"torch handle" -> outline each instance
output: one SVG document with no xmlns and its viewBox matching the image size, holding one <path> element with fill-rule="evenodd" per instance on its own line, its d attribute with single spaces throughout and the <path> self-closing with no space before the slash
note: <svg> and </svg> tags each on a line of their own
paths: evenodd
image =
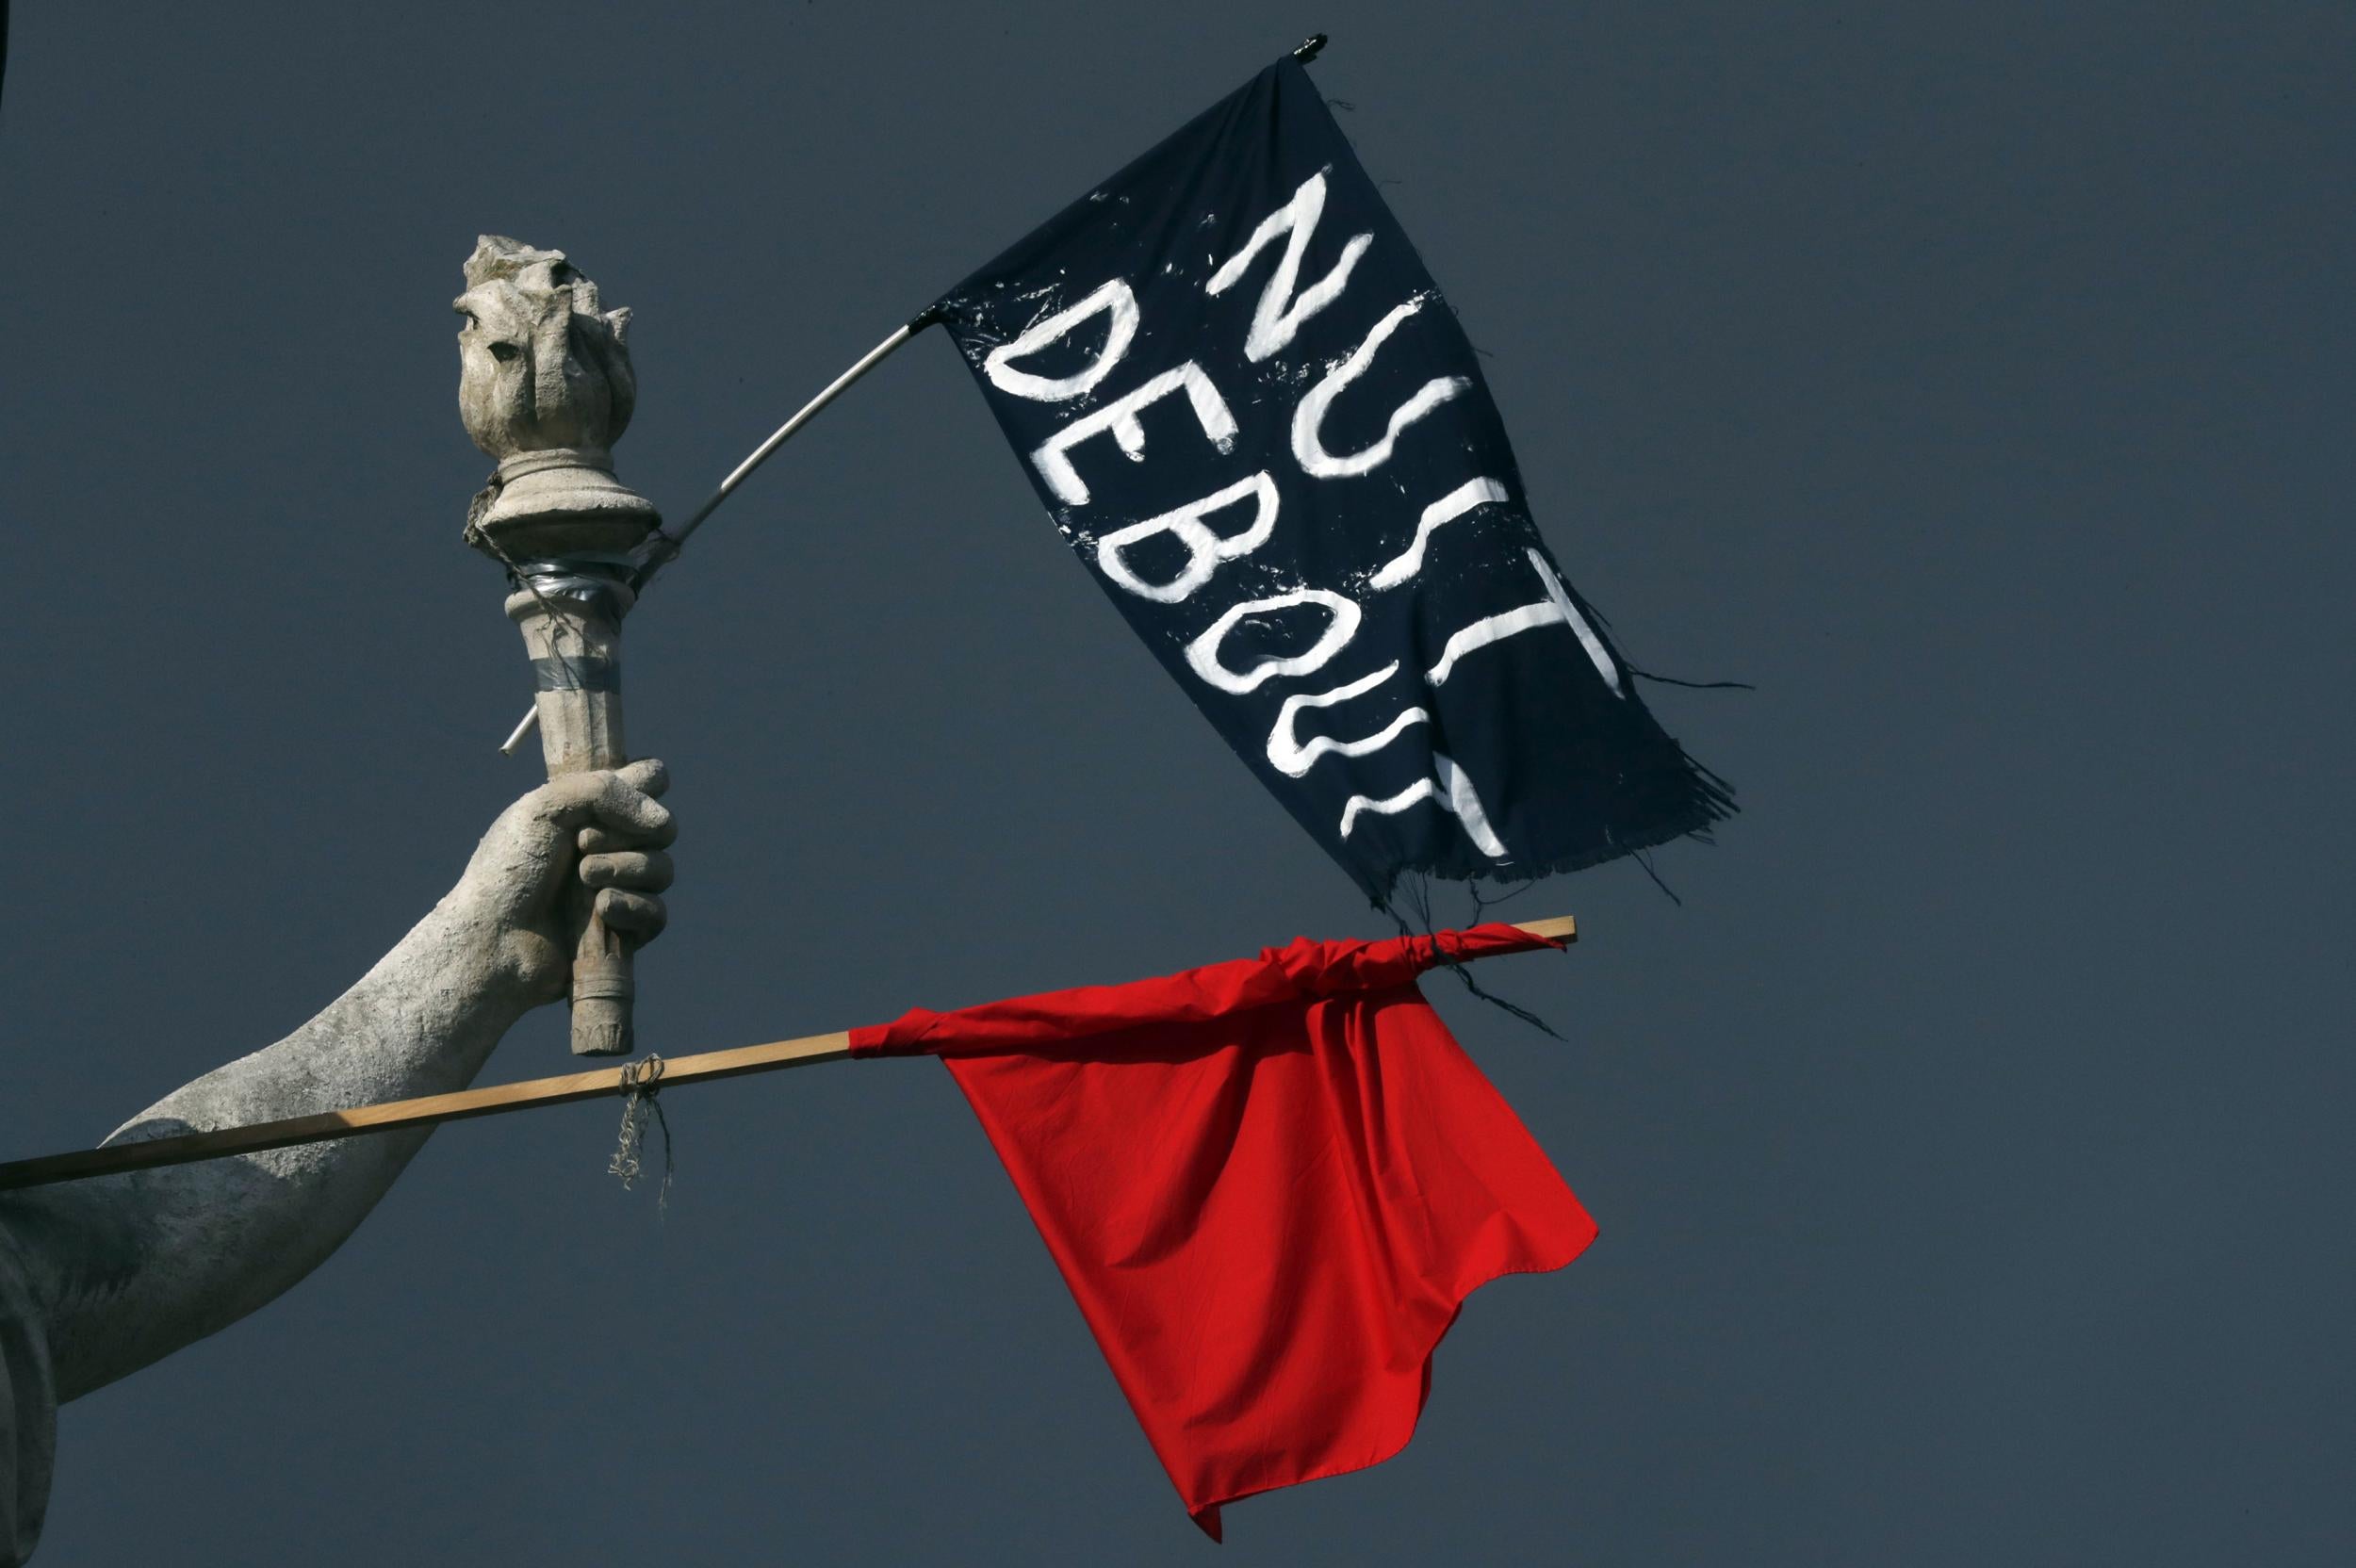
<svg viewBox="0 0 2356 1568">
<path fill-rule="evenodd" d="M 570 1048 L 575 1055 L 619 1055 L 633 1053 L 634 965 L 632 954 L 595 913 L 596 892 L 575 878 L 570 889 L 575 943 L 570 984 Z M 609 708 L 611 713 L 588 727 L 619 737 L 622 724 L 620 696 L 616 691 L 587 706 Z M 610 748 L 598 747 L 589 751 L 591 768 L 615 768 L 630 760 L 618 743 Z M 543 706 L 543 727 L 548 722 Z"/>
<path fill-rule="evenodd" d="M 535 704 L 548 775 L 552 779 L 573 773 L 619 767 L 629 760 L 624 735 L 618 617 L 610 613 L 611 601 L 596 594 L 555 596 L 528 589 L 510 597 L 506 610 L 522 630 L 538 686 Z M 571 972 L 571 1051 L 580 1055 L 622 1055 L 634 1050 L 632 1017 L 634 984 L 632 953 L 595 914 L 595 892 L 575 879 L 567 896 L 575 948 Z"/>
</svg>

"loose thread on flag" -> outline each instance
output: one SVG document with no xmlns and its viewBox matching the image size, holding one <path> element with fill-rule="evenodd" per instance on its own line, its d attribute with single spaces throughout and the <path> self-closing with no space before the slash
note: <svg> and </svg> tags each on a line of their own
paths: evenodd
<svg viewBox="0 0 2356 1568">
<path fill-rule="evenodd" d="M 1565 1038 L 1537 1013 L 1487 990 L 1474 979 L 1463 959 L 1440 939 L 1432 917 L 1429 876 L 1417 874 L 1401 878 L 1392 896 L 1407 901 L 1416 919 L 1413 925 L 1393 903 L 1385 903 L 1382 907 L 1389 913 L 1403 936 L 1421 938 L 1430 942 L 1435 956 L 1435 966 L 1452 972 L 1470 994 L 1559 1041 Z M 1467 884 L 1476 906 L 1476 917 L 1486 906 L 1477 887 Z M 1496 902 L 1503 902 L 1536 885 L 1527 882 Z"/>
<path fill-rule="evenodd" d="M 625 1190 L 632 1190 L 643 1172 L 643 1147 L 650 1121 L 661 1129 L 663 1150 L 663 1172 L 658 1198 L 658 1214 L 667 1214 L 667 1200 L 675 1172 L 674 1148 L 666 1115 L 657 1096 L 665 1063 L 660 1054 L 650 1054 L 645 1058 L 623 1066 L 620 1082 L 625 1101 L 616 1149 L 609 1165 L 609 1173 L 618 1177 Z"/>
<path fill-rule="evenodd" d="M 1674 906 L 1682 907 L 1683 900 L 1666 882 L 1652 864 L 1650 855 L 1644 850 L 1632 851 L 1630 856 L 1662 894 L 1670 899 Z"/>
<path fill-rule="evenodd" d="M 1640 678 L 1659 684 L 1692 690 L 1734 690 L 1756 692 L 1759 688 L 1751 682 L 1736 680 L 1695 681 L 1658 674 L 1628 663 L 1628 671 Z"/>
</svg>

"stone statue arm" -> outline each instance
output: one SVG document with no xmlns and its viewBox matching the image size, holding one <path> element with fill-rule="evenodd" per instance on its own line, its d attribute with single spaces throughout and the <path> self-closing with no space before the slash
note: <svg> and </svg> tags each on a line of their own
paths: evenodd
<svg viewBox="0 0 2356 1568">
<path fill-rule="evenodd" d="M 107 1141 L 160 1136 L 458 1089 L 473 1080 L 506 1030 L 529 1009 L 564 995 L 571 952 L 564 899 L 577 867 L 610 927 L 644 941 L 661 930 L 673 820 L 657 799 L 666 781 L 660 762 L 555 779 L 510 807 L 483 840 L 457 886 L 353 987 L 288 1037 L 205 1074 L 149 1107 Z M 379 1134 L 4 1195 L 0 1214 L 42 1310 L 61 1401 L 105 1385 L 258 1309 L 316 1267 L 354 1230 L 424 1143 L 427 1129 Z"/>
</svg>

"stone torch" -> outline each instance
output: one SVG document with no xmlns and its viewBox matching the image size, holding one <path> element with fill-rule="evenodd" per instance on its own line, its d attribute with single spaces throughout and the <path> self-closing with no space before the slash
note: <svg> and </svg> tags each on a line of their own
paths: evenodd
<svg viewBox="0 0 2356 1568">
<path fill-rule="evenodd" d="M 538 726 L 548 776 L 618 766 L 628 760 L 620 688 L 620 622 L 635 599 L 636 552 L 660 528 L 657 508 L 614 478 L 611 449 L 626 429 L 635 400 L 627 343 L 628 309 L 600 310 L 597 286 L 557 253 L 486 235 L 464 265 L 466 290 L 453 303 L 466 320 L 461 334 L 460 413 L 469 434 L 499 466 L 469 510 L 466 540 L 505 565 L 513 590 L 504 607 L 521 629 L 535 679 Z M 633 1050 L 631 951 L 594 915 L 594 893 L 574 888 L 576 939 L 571 984 L 571 1049 L 576 1054 L 619 1054 Z"/>
</svg>

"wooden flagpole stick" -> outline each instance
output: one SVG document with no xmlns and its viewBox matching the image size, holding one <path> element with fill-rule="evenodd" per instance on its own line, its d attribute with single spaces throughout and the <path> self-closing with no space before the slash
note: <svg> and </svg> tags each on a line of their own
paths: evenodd
<svg viewBox="0 0 2356 1568">
<path fill-rule="evenodd" d="M 624 1075 L 639 1067 L 633 1064 L 230 1128 L 106 1146 L 0 1165 L 0 1189 L 18 1188 L 119 1172 L 269 1151 L 364 1134 L 416 1127 L 614 1095 L 625 1089 Z M 836 1033 L 665 1060 L 648 1088 L 842 1059 L 848 1055 L 849 1034 Z"/>
<path fill-rule="evenodd" d="M 240 1126 L 110 1145 L 0 1164 L 0 1191 L 279 1149 L 402 1128 L 429 1127 L 450 1121 L 610 1096 L 631 1088 L 653 1089 L 847 1059 L 849 1034 L 838 1032 L 661 1060 L 659 1070 L 648 1075 L 644 1062 Z M 1578 939 L 1575 918 L 1564 916 L 1516 923 L 1516 930 L 1566 943 Z"/>
</svg>

